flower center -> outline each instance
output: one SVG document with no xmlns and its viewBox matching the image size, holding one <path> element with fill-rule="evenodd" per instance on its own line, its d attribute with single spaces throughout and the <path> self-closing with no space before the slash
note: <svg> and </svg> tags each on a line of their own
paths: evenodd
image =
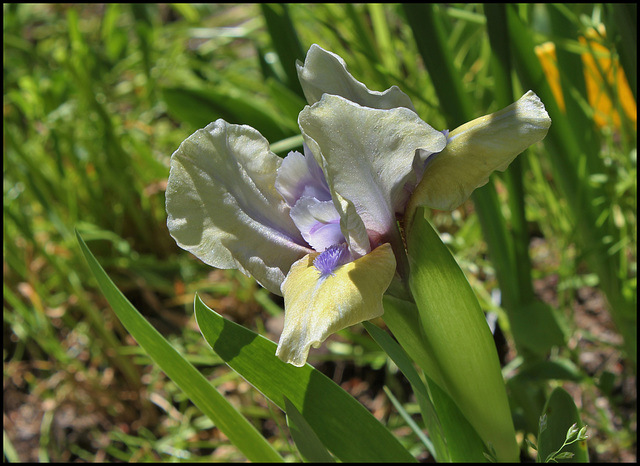
<svg viewBox="0 0 640 466">
<path fill-rule="evenodd" d="M 323 278 L 333 274 L 333 270 L 349 261 L 349 254 L 345 243 L 341 243 L 330 246 L 317 256 L 314 260 L 314 266 L 321 274 Z"/>
</svg>

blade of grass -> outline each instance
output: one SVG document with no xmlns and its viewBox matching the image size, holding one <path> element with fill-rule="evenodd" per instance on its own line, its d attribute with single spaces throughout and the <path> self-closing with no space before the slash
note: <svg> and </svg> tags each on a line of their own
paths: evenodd
<svg viewBox="0 0 640 466">
<path fill-rule="evenodd" d="M 428 393 L 427 388 L 423 382 L 408 356 L 402 349 L 388 334 L 378 327 L 368 322 L 363 322 L 364 326 L 367 331 L 376 342 L 387 354 L 405 376 L 410 383 L 415 397 L 419 404 L 423 419 L 432 438 L 433 442 L 416 431 L 416 433 L 420 438 L 433 456 L 438 462 L 445 462 L 450 461 L 450 457 L 446 442 L 438 416 Z"/>
<path fill-rule="evenodd" d="M 287 86 L 298 95 L 304 98 L 304 94 L 298 79 L 296 64 L 297 60 L 304 61 L 305 54 L 292 21 L 286 4 L 261 4 L 261 8 L 272 43 L 287 77 Z"/>
<path fill-rule="evenodd" d="M 8 461 L 12 463 L 16 463 L 20 462 L 20 458 L 17 453 L 17 452 L 5 430 L 3 428 L 3 452 L 4 456 Z"/>
<path fill-rule="evenodd" d="M 251 461 L 262 461 L 283 462 L 282 458 L 256 429 L 210 384 L 208 380 L 180 355 L 138 311 L 116 287 L 95 258 L 76 230 L 76 236 L 83 254 L 103 293 L 120 320 L 138 343 L 154 361 L 185 393 L 193 403 L 201 409 L 243 454 Z"/>
<path fill-rule="evenodd" d="M 552 126 L 545 140 L 545 144 L 555 156 L 549 158 L 557 182 L 570 205 L 576 236 L 588 265 L 599 277 L 600 285 L 608 300 L 611 307 L 611 313 L 617 328 L 624 338 L 627 356 L 635 367 L 637 363 L 637 304 L 634 299 L 623 294 L 619 274 L 619 257 L 609 253 L 610 244 L 617 244 L 618 230 L 607 221 L 598 221 L 606 206 L 596 204 L 596 196 L 589 184 L 590 173 L 586 172 L 587 163 L 579 141 L 585 128 L 575 127 L 560 109 L 546 80 L 540 63 L 534 52 L 534 44 L 525 24 L 514 7 L 510 5 L 507 9 L 507 21 L 515 58 L 514 64 L 520 79 L 524 86 L 534 90 L 542 99 L 553 122 Z"/>
<path fill-rule="evenodd" d="M 633 3 L 619 3 L 614 4 L 605 4 L 605 8 L 607 12 L 608 25 L 607 30 L 612 32 L 615 31 L 618 33 L 614 39 L 621 63 L 627 76 L 634 99 L 637 101 L 637 4 Z"/>
<path fill-rule="evenodd" d="M 367 6 L 371 17 L 372 27 L 375 37 L 378 50 L 377 51 L 385 70 L 391 74 L 397 73 L 397 60 L 391 39 L 392 33 L 389 28 L 389 23 L 386 17 L 384 4 L 367 4 Z"/>
<path fill-rule="evenodd" d="M 534 293 L 531 275 L 531 262 L 528 251 L 529 241 L 524 205 L 524 195 L 522 171 L 523 156 L 518 156 L 511 164 L 508 170 L 504 172 L 503 177 L 507 185 L 509 193 L 508 199 L 511 215 L 510 223 L 512 232 L 515 239 L 513 252 L 514 260 L 519 272 L 516 277 L 519 301 L 526 303 L 533 299 Z M 487 32 L 491 49 L 490 61 L 491 73 L 495 80 L 493 92 L 495 100 L 499 108 L 503 108 L 511 104 L 518 96 L 514 96 L 513 83 L 511 77 L 511 51 L 509 45 L 508 31 L 506 27 L 506 12 L 504 4 L 492 3 L 483 4 L 487 27 Z"/>
<path fill-rule="evenodd" d="M 245 124 L 256 128 L 269 140 L 279 140 L 291 135 L 284 131 L 270 113 L 271 109 L 264 107 L 258 99 L 237 89 L 229 92 L 206 88 L 198 89 L 187 89 L 183 87 L 162 88 L 163 99 L 168 106 L 170 112 L 179 119 L 188 123 L 195 128 L 201 128 L 218 118 L 224 118 L 228 123 Z"/>
<path fill-rule="evenodd" d="M 58 254 L 52 254 L 46 245 L 36 240 L 35 232 L 28 213 L 12 204 L 5 205 L 6 224 L 15 226 L 25 239 L 32 246 L 35 253 L 46 261 L 52 269 L 55 277 L 65 277 L 58 290 L 63 289 L 70 296 L 74 296 L 82 310 L 97 333 L 99 343 L 109 360 L 114 366 L 119 368 L 127 379 L 131 387 L 138 387 L 140 383 L 137 373 L 130 361 L 118 354 L 117 350 L 119 343 L 116 336 L 104 326 L 100 312 L 94 304 L 89 301 L 81 285 L 81 281 L 74 267 L 65 258 Z M 38 296 L 47 296 L 50 291 L 42 291 L 38 289 L 41 285 L 32 274 L 25 269 L 20 274 L 23 280 L 32 282 Z M 60 250 L 66 249 L 65 237 L 68 230 L 65 224 L 58 224 L 52 221 L 63 238 L 63 242 L 59 244 Z M 46 350 L 64 364 L 68 359 L 63 351 L 52 351 Z M 57 212 L 64 208 L 57 204 L 52 204 L 51 211 L 47 212 L 52 218 L 59 219 Z M 47 333 L 36 327 L 30 325 L 35 331 L 34 337 L 36 341 L 41 340 Z M 5 255 L 7 261 L 11 263 L 16 252 L 15 248 L 10 250 L 10 254 Z M 29 309 L 27 322 L 32 321 L 33 311 Z M 31 192 L 36 194 L 39 188 L 35 187 Z M 19 271 L 15 266 L 12 270 Z M 20 310 L 20 306 L 13 309 Z M 44 316 L 44 310 L 40 311 Z"/>
<path fill-rule="evenodd" d="M 583 155 L 586 159 L 589 173 L 603 173 L 604 166 L 598 154 L 600 143 L 593 119 L 585 113 L 580 101 L 575 96 L 579 96 L 586 101 L 587 97 L 587 91 L 582 60 L 580 55 L 571 52 L 560 46 L 562 41 L 578 41 L 579 27 L 575 19 L 569 18 L 565 6 L 557 5 L 546 5 L 545 8 L 550 20 L 551 31 L 557 44 L 555 48 L 562 90 L 564 97 L 566 118 L 571 122 L 572 128 L 581 128 L 580 135 L 577 139 Z"/>
<path fill-rule="evenodd" d="M 402 403 L 396 398 L 388 387 L 384 385 L 383 389 L 385 393 L 402 418 L 427 449 L 432 456 L 436 459 L 436 453 L 433 444 L 429 438 L 423 433 L 421 429 L 402 405 Z"/>
<path fill-rule="evenodd" d="M 445 116 L 448 123 L 454 128 L 470 120 L 469 116 L 475 112 L 463 89 L 462 83 L 452 59 L 452 54 L 445 45 L 443 28 L 434 11 L 434 5 L 412 3 L 403 5 L 407 21 L 413 31 L 415 41 L 426 68 L 437 91 L 441 111 Z"/>
</svg>

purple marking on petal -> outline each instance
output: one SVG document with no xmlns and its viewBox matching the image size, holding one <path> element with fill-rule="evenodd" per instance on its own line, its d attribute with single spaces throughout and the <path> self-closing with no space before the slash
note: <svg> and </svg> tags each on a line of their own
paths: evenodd
<svg viewBox="0 0 640 466">
<path fill-rule="evenodd" d="M 278 170 L 276 181 L 276 189 L 282 196 L 289 206 L 293 207 L 300 198 L 305 197 L 312 197 L 322 201 L 327 201 L 331 200 L 331 194 L 323 171 L 306 145 L 304 145 L 304 155 L 296 151 L 292 151 L 286 156 Z"/>
<path fill-rule="evenodd" d="M 321 252 L 332 245 L 339 244 L 345 241 L 344 235 L 342 234 L 340 226 L 340 217 L 332 201 L 319 201 L 318 199 L 309 197 L 302 197 L 290 211 L 290 215 L 305 241 L 316 251 Z"/>
<path fill-rule="evenodd" d="M 319 252 L 322 252 L 332 245 L 339 243 L 344 242 L 345 238 L 341 230 L 339 222 L 333 223 L 328 223 L 324 224 L 320 222 L 314 226 L 313 233 L 309 232 L 308 234 L 303 233 L 303 235 L 312 248 Z"/>
<path fill-rule="evenodd" d="M 349 254 L 345 243 L 331 246 L 324 251 L 314 259 L 314 265 L 323 278 L 333 274 L 333 270 L 349 261 Z"/>
<path fill-rule="evenodd" d="M 315 234 L 317 231 L 324 227 L 328 225 L 338 225 L 339 227 L 340 219 L 336 219 L 328 222 L 322 222 L 318 221 L 309 231 L 308 234 L 311 235 Z"/>
</svg>

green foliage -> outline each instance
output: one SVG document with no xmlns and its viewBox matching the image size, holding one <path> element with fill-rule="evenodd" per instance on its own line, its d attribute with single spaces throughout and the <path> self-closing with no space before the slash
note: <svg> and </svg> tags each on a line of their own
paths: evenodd
<svg viewBox="0 0 640 466">
<path fill-rule="evenodd" d="M 538 443 L 537 447 L 538 455 L 538 462 L 560 462 L 564 460 L 571 462 L 589 462 L 586 444 L 587 437 L 586 433 L 587 426 L 583 425 L 574 402 L 570 395 L 559 386 L 551 393 L 539 422 Z"/>
<path fill-rule="evenodd" d="M 283 460 L 258 431 L 190 364 L 164 339 L 160 333 L 147 322 L 115 286 L 88 248 L 78 233 L 77 235 L 79 244 L 91 270 L 111 307 L 125 327 L 158 366 L 183 390 L 190 400 L 204 412 L 229 438 L 232 443 L 238 447 L 250 461 L 259 461 L 279 462 Z"/>
<path fill-rule="evenodd" d="M 395 438 L 359 403 L 323 375 L 309 365 L 297 368 L 275 357 L 276 344 L 245 328 L 227 320 L 207 307 L 196 296 L 195 307 L 198 324 L 205 338 L 212 348 L 227 364 L 241 375 L 279 407 L 285 409 L 285 398 L 296 407 L 324 445 L 342 461 L 355 461 L 410 462 L 414 460 Z"/>
<path fill-rule="evenodd" d="M 484 320 L 484 316 L 469 284 L 447 248 L 425 218 L 423 209 L 417 209 L 407 240 L 407 246 L 411 271 L 409 283 L 418 311 L 426 347 L 432 359 L 439 366 L 438 377 L 430 389 L 437 393 L 436 400 L 447 394 L 462 413 L 449 414 L 450 416 L 466 418 L 487 446 L 491 445 L 498 453 L 499 461 L 515 461 L 517 457 L 517 447 L 505 389 L 493 340 Z M 455 436 L 451 431 L 447 437 L 452 453 L 457 451 L 481 455 L 482 451 L 469 444 L 472 435 Z M 463 459 L 452 454 L 452 460 L 473 460 L 466 455 Z M 455 441 L 463 442 L 463 446 L 453 447 Z M 450 424 L 457 425 L 462 423 L 456 420 Z M 438 407 L 443 403 L 433 403 Z"/>
<path fill-rule="evenodd" d="M 287 414 L 287 420 L 291 435 L 299 450 L 302 457 L 308 462 L 323 462 L 321 463 L 335 462 L 334 458 L 324 446 L 304 417 L 290 401 L 285 396 L 285 410 Z"/>
<path fill-rule="evenodd" d="M 3 4 L 3 9 L 4 181 L 3 185 L 4 359 L 6 396 L 5 457 L 11 461 L 129 461 L 294 459 L 282 409 L 304 459 L 327 459 L 323 447 L 342 460 L 357 458 L 347 444 L 353 434 L 338 430 L 344 445 L 330 449 L 322 421 L 313 422 L 294 392 L 267 402 L 211 351 L 193 321 L 193 294 L 259 334 L 278 338 L 262 321 L 280 315 L 280 301 L 237 272 L 213 272 L 178 249 L 167 232 L 163 197 L 170 155 L 185 137 L 216 118 L 253 126 L 269 139 L 280 156 L 301 146 L 296 116 L 305 104 L 295 77 L 295 59 L 300 59 L 313 42 L 344 57 L 352 74 L 376 91 L 397 85 L 411 97 L 422 119 L 441 130 L 503 107 L 531 87 L 542 99 L 553 121 L 550 133 L 454 213 L 426 213 L 464 272 L 483 311 L 494 312 L 509 344 L 503 373 L 516 430 L 536 441 L 541 459 L 586 460 L 586 447 L 579 436 L 585 417 L 595 433 L 589 439 L 591 457 L 615 460 L 612 452 L 630 452 L 635 441 L 635 415 L 622 391 L 628 378 L 635 380 L 637 283 L 637 122 L 625 111 L 619 81 L 600 80 L 600 92 L 613 103 L 606 125 L 595 124 L 582 57 L 614 58 L 614 75 L 625 71 L 633 100 L 637 94 L 636 9 L 634 5 L 321 4 L 261 5 L 63 5 Z M 402 350 L 367 325 L 375 342 L 357 328 L 342 332 L 313 361 L 344 384 L 338 373 L 351 363 L 358 374 L 380 374 L 405 413 L 386 402 L 382 424 L 376 420 L 376 432 L 395 432 L 402 447 L 390 436 L 389 459 L 435 456 L 442 462 L 453 457 L 445 439 L 467 413 L 441 387 L 451 368 L 438 367 L 423 341 L 432 329 L 421 320 L 427 313 L 408 300 L 386 296 L 384 323 L 404 344 Z M 123 317 L 112 312 L 99 289 L 100 281 L 90 274 L 74 233 L 76 227 L 116 286 L 145 318 L 139 324 L 151 332 L 148 321 L 164 335 L 162 352 L 134 345 Z M 225 394 L 237 409 L 251 426 L 263 454 L 241 447 L 214 417 L 214 400 L 226 406 L 211 390 Z M 616 327 L 586 326 L 578 313 L 584 290 L 601 293 L 600 319 L 611 315 Z M 563 107 L 545 73 L 535 47 L 551 40 L 555 46 Z M 168 360 L 203 375 L 193 388 L 166 376 L 150 358 L 156 358 L 161 368 Z M 43 420 L 27 449 L 14 434 L 26 423 L 22 407 L 29 407 Z M 567 381 L 584 396 L 579 413 L 566 393 L 552 388 Z M 321 441 L 302 444 L 298 433 L 312 429 Z M 593 354 L 606 354 L 615 364 L 588 365 Z M 425 440 L 408 428 L 407 414 L 427 436 Z M 552 297 L 542 295 L 540 285 L 553 278 Z M 193 405 L 195 386 L 210 396 Z M 595 31 L 594 42 L 607 52 L 580 39 Z M 321 379 L 334 395 L 340 390 L 332 381 Z M 538 420 L 548 409 L 546 429 L 539 429 Z M 591 73 L 607 76 L 600 63 Z M 426 282 L 416 285 L 425 293 L 431 292 Z M 566 412 L 556 424 L 552 412 Z M 201 307 L 205 320 L 214 315 Z"/>
</svg>

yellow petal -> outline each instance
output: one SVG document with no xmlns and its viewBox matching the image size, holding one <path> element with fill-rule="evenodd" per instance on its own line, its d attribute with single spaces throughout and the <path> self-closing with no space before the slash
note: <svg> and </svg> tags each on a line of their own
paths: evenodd
<svg viewBox="0 0 640 466">
<path fill-rule="evenodd" d="M 504 171 L 515 157 L 531 145 L 543 139 L 546 135 L 551 124 L 551 120 L 538 96 L 529 90 L 524 96 L 509 106 L 495 113 L 478 118 L 457 128 L 449 134 L 446 148 L 428 164 L 422 179 L 412 196 L 407 211 L 407 221 L 411 221 L 412 214 L 417 206 L 426 206 L 442 210 L 453 210 L 465 201 L 476 188 L 486 184 L 491 173 L 496 170 Z"/>
<path fill-rule="evenodd" d="M 395 258 L 390 244 L 384 244 L 363 257 L 338 267 L 330 274 L 323 277 L 313 264 L 318 253 L 308 255 L 293 264 L 282 286 L 282 291 L 285 301 L 285 323 L 276 353 L 280 359 L 299 367 L 305 364 L 310 347 L 318 347 L 329 335 L 352 325 L 381 316 L 383 312 L 382 297 L 394 276 L 396 265 Z"/>
</svg>

